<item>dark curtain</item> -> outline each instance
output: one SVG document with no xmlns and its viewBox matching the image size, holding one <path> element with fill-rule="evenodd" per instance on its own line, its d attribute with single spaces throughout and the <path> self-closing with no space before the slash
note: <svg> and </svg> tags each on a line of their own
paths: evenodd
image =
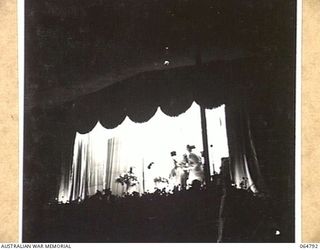
<svg viewBox="0 0 320 250">
<path fill-rule="evenodd" d="M 254 144 L 254 140 L 251 133 L 249 117 L 248 117 L 245 105 L 239 103 L 237 104 L 232 104 L 226 105 L 226 122 L 228 139 L 230 159 L 230 175 L 231 181 L 235 183 L 238 188 L 243 178 L 248 178 L 247 188 L 251 188 L 250 189 L 255 192 L 260 191 L 265 191 L 264 183 L 261 174 L 258 160 Z"/>
<path fill-rule="evenodd" d="M 234 71 L 233 66 L 230 62 L 222 61 L 205 64 L 200 67 L 196 66 L 190 66 L 165 70 L 141 73 L 124 81 L 119 82 L 97 92 L 92 93 L 65 104 L 65 107 L 68 111 L 69 120 L 73 125 L 76 131 L 84 134 L 92 130 L 98 120 L 104 127 L 109 129 L 117 127 L 128 116 L 132 121 L 140 123 L 148 121 L 155 113 L 158 107 L 167 115 L 173 117 L 177 116 L 190 108 L 191 104 L 195 101 L 201 106 L 205 108 L 212 108 L 225 104 L 231 93 L 233 88 L 238 85 L 241 70 Z"/>
</svg>

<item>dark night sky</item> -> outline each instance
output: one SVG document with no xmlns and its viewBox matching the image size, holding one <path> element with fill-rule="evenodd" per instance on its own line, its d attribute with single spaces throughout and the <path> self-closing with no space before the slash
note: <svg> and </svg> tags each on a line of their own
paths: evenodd
<svg viewBox="0 0 320 250">
<path fill-rule="evenodd" d="M 165 68 L 163 62 L 167 59 L 170 63 L 168 67 L 175 67 L 194 64 L 197 51 L 200 47 L 203 62 L 219 59 L 230 59 L 257 55 L 292 56 L 294 36 L 295 5 L 294 1 L 255 1 L 251 0 L 239 1 L 206 0 L 202 1 L 188 0 L 150 0 L 130 1 L 126 0 L 109 1 L 95 0 L 89 1 L 81 0 L 47 1 L 26 1 L 26 80 L 25 84 L 26 110 L 36 105 L 49 105 L 69 100 L 89 92 L 93 92 L 117 81 L 122 80 L 139 72 L 157 70 Z"/>
</svg>

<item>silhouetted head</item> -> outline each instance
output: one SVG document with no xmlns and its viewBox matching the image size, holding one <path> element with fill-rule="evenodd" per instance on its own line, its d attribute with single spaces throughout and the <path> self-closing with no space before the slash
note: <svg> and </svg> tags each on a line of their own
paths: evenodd
<svg viewBox="0 0 320 250">
<path fill-rule="evenodd" d="M 193 180 L 192 183 L 191 187 L 192 187 L 193 190 L 200 190 L 201 188 L 201 181 L 197 180 Z"/>
<path fill-rule="evenodd" d="M 195 147 L 194 145 L 187 145 L 186 148 L 188 152 L 193 152 L 191 151 L 196 148 Z"/>
</svg>

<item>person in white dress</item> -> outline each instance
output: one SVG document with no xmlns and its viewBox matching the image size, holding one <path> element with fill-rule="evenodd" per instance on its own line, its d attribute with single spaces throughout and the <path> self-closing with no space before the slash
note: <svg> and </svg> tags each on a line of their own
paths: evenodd
<svg viewBox="0 0 320 250">
<path fill-rule="evenodd" d="M 186 164 L 183 160 L 180 162 L 177 161 L 176 156 L 176 152 L 174 151 L 170 153 L 173 160 L 173 164 L 174 166 L 170 172 L 169 177 L 169 182 L 170 188 L 171 190 L 185 188 L 186 186 L 187 175 L 187 171 L 185 169 Z"/>
<path fill-rule="evenodd" d="M 188 152 L 187 157 L 188 167 L 186 168 L 190 171 L 189 172 L 187 183 L 188 186 L 191 186 L 193 181 L 196 180 L 200 181 L 202 184 L 204 180 L 204 171 L 201 159 L 201 157 L 191 151 L 196 147 L 194 146 L 187 145 L 187 147 L 186 147 Z"/>
</svg>

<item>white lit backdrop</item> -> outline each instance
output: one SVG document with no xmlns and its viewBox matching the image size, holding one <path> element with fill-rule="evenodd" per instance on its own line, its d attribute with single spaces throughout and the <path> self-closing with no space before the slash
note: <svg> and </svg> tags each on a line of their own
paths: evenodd
<svg viewBox="0 0 320 250">
<path fill-rule="evenodd" d="M 139 180 L 139 184 L 135 189 L 140 193 L 146 191 L 153 192 L 155 187 L 154 177 L 164 177 L 168 179 L 170 171 L 173 167 L 173 163 L 170 154 L 171 151 L 177 151 L 177 160 L 182 159 L 182 155 L 186 152 L 186 145 L 196 145 L 194 152 L 198 154 L 203 150 L 200 114 L 200 107 L 194 102 L 191 107 L 184 113 L 176 117 L 170 117 L 166 115 L 158 108 L 157 112 L 148 122 L 142 123 L 134 123 L 127 116 L 122 124 L 113 129 L 106 129 L 98 122 L 93 130 L 86 134 L 77 133 L 74 142 L 73 162 L 71 168 L 67 171 L 63 171 L 60 187 L 58 201 L 65 202 L 70 199 L 74 200 L 79 198 L 83 199 L 87 195 L 91 195 L 95 194 L 97 190 L 102 191 L 103 189 L 110 188 L 113 194 L 120 195 L 125 191 L 123 186 L 115 181 L 118 176 L 133 167 L 135 173 Z M 211 174 L 214 170 L 218 172 L 221 164 L 221 157 L 229 157 L 225 118 L 225 108 L 223 104 L 222 106 L 211 110 L 206 110 L 209 153 Z M 152 162 L 154 163 L 149 170 L 147 166 Z"/>
</svg>

